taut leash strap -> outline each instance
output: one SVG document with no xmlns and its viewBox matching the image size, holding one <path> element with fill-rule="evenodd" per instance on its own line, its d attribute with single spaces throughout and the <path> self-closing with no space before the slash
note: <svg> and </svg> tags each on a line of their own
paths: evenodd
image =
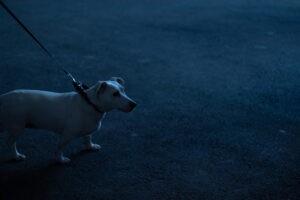
<svg viewBox="0 0 300 200">
<path fill-rule="evenodd" d="M 103 112 L 89 99 L 87 94 L 84 90 L 88 89 L 90 87 L 86 86 L 88 85 L 82 84 L 75 79 L 71 73 L 64 69 L 64 68 L 62 65 L 39 40 L 35 36 L 22 22 L 5 4 L 2 0 L 0 0 L 0 4 L 9 15 L 16 21 L 29 36 L 33 39 L 48 56 L 58 65 L 61 69 L 72 81 L 72 83 L 77 93 L 78 92 L 84 99 L 84 100 L 98 112 L 103 114 L 105 112 Z"/>
<path fill-rule="evenodd" d="M 72 75 L 68 71 L 63 68 L 61 64 L 48 50 L 37 38 L 23 23 L 6 5 L 2 0 L 0 0 L 0 4 L 9 15 L 16 21 L 29 36 L 37 43 L 40 47 L 56 64 L 60 66 L 61 69 L 66 75 L 72 79 L 72 81 L 76 81 Z"/>
</svg>

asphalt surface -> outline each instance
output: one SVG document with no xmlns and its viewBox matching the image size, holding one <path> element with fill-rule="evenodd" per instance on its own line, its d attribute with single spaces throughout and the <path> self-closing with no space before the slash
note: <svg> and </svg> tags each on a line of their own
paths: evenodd
<svg viewBox="0 0 300 200">
<path fill-rule="evenodd" d="M 132 113 L 111 112 L 104 121 L 102 130 L 94 135 L 94 141 L 103 146 L 99 153 L 86 153 L 79 139 L 68 146 L 65 152 L 73 160 L 69 166 L 54 165 L 54 151 L 59 138 L 51 132 L 27 130 L 18 143 L 20 151 L 28 156 L 26 162 L 11 162 L 5 147 L 6 134 L 0 134 L 0 199 L 178 199 L 300 199 L 300 136 L 300 103 L 299 82 L 300 68 L 300 2 L 296 0 L 275 1 L 221 0 L 216 1 L 200 0 L 126 0 L 96 0 L 84 1 L 76 0 L 44 1 L 30 0 L 11 0 L 5 2 L 55 55 L 69 71 L 81 80 L 91 85 L 98 80 L 106 80 L 113 76 L 120 76 L 125 78 L 127 94 L 140 104 Z M 19 88 L 39 89 L 63 92 L 73 90 L 70 82 L 59 69 L 6 13 L 0 7 L 0 93 Z"/>
</svg>

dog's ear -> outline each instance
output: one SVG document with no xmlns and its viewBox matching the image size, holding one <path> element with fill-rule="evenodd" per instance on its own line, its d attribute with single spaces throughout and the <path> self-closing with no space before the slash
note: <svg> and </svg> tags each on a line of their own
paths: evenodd
<svg viewBox="0 0 300 200">
<path fill-rule="evenodd" d="M 112 77 L 111 80 L 114 81 L 118 82 L 119 84 L 124 86 L 125 82 L 123 78 L 119 77 Z"/>
<path fill-rule="evenodd" d="M 103 91 L 105 91 L 107 87 L 107 83 L 105 82 L 104 82 L 100 84 L 97 90 L 97 94 L 101 94 L 105 92 Z"/>
</svg>

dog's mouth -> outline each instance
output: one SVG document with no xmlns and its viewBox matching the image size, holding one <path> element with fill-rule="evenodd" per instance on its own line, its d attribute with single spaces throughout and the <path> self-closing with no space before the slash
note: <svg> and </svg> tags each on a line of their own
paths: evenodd
<svg viewBox="0 0 300 200">
<path fill-rule="evenodd" d="M 137 103 L 135 102 L 131 102 L 129 103 L 130 111 L 132 111 L 137 105 Z"/>
<path fill-rule="evenodd" d="M 136 103 L 132 101 L 127 104 L 126 108 L 123 109 L 119 109 L 122 111 L 128 113 L 134 110 L 134 109 L 137 105 L 137 103 Z"/>
</svg>

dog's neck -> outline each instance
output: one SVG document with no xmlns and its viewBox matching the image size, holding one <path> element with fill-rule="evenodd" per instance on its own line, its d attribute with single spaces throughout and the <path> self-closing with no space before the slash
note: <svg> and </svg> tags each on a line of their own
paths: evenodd
<svg viewBox="0 0 300 200">
<path fill-rule="evenodd" d="M 96 123 L 97 123 L 103 119 L 103 118 L 106 114 L 106 112 L 101 113 L 97 111 L 90 105 L 85 101 L 81 95 L 76 92 L 77 93 L 73 93 L 74 97 L 80 102 L 79 104 L 81 108 L 79 108 L 83 111 L 82 114 L 83 120 L 87 120 L 92 121 Z M 91 98 L 90 96 L 89 98 Z"/>
<path fill-rule="evenodd" d="M 80 94 L 78 95 L 81 95 L 84 99 L 86 103 L 87 104 L 95 110 L 95 112 L 98 112 L 99 114 L 103 114 L 107 112 L 106 110 L 102 109 L 100 105 L 96 102 L 93 100 L 97 98 L 95 94 L 97 94 L 97 87 L 95 85 L 90 88 L 86 90 L 85 89 L 86 96 L 87 94 L 87 99 L 86 99 Z"/>
</svg>

